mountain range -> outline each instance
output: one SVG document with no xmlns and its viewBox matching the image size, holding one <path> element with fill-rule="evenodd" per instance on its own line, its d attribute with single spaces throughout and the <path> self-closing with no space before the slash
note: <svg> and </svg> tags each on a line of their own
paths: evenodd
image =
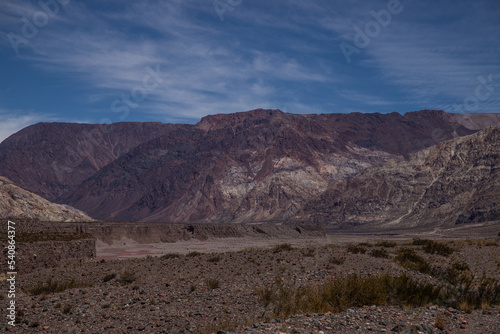
<svg viewBox="0 0 500 334">
<path fill-rule="evenodd" d="M 123 221 L 176 222 L 270 222 L 302 221 L 339 226 L 352 226 L 371 222 L 383 226 L 425 224 L 435 219 L 441 224 L 467 223 L 495 219 L 498 206 L 498 189 L 493 182 L 498 161 L 498 139 L 495 135 L 495 126 L 500 126 L 500 114 L 452 114 L 441 111 L 429 110 L 400 114 L 338 114 L 302 115 L 259 109 L 247 112 L 207 116 L 195 125 L 179 125 L 156 123 L 119 123 L 107 125 L 95 125 L 60 123 L 38 123 L 20 131 L 0 143 L 0 173 L 22 187 L 55 202 L 72 206 L 97 219 Z M 451 217 L 442 206 L 452 200 L 450 210 L 461 209 L 460 214 Z M 490 161 L 490 175 L 485 166 L 476 168 L 484 159 Z M 453 145 L 455 155 L 448 154 L 451 149 L 447 145 Z M 483 145 L 478 137 L 491 141 Z M 477 131 L 490 126 L 485 133 Z"/>
</svg>

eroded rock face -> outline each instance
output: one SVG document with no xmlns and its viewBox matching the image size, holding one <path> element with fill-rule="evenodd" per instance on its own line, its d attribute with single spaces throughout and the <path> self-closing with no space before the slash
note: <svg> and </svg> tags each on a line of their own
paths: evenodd
<svg viewBox="0 0 500 334">
<path fill-rule="evenodd" d="M 0 218 L 16 218 L 31 219 L 53 221 L 94 221 L 84 213 L 67 205 L 61 205 L 52 203 L 37 195 L 19 187 L 7 178 L 0 176 Z"/>
<path fill-rule="evenodd" d="M 64 165 L 69 158 L 67 146 L 52 146 L 54 139 L 46 140 L 50 145 L 36 138 L 47 138 L 47 130 L 36 126 L 32 129 L 28 128 L 9 138 L 0 145 L 0 162 L 9 160 L 11 156 L 29 166 L 25 171 L 13 171 L 12 164 L 2 168 L 14 176 L 14 181 L 22 180 L 23 187 L 83 210 L 94 218 L 123 221 L 174 222 L 272 222 L 289 220 L 310 200 L 320 195 L 332 185 L 356 176 L 368 167 L 381 165 L 389 160 L 403 160 L 420 150 L 446 140 L 471 134 L 489 124 L 500 124 L 500 115 L 485 116 L 458 116 L 439 111 L 423 111 L 405 114 L 338 114 L 304 115 L 287 114 L 277 110 L 257 110 L 241 113 L 206 116 L 196 125 L 169 126 L 160 124 L 127 125 L 127 130 L 104 130 L 98 125 L 93 136 L 102 140 L 91 140 L 76 127 L 51 125 L 52 137 L 62 136 L 66 143 L 77 137 L 80 147 L 90 147 L 86 150 L 76 150 L 78 164 L 61 174 L 61 169 L 45 167 Z M 37 158 L 29 160 L 32 153 Z"/>
<path fill-rule="evenodd" d="M 304 221 L 340 227 L 363 226 L 380 229 L 435 228 L 450 228 L 465 224 L 475 224 L 500 222 L 500 127 L 491 126 L 473 135 L 451 140 L 419 152 L 407 161 L 393 161 L 381 166 L 368 168 L 360 175 L 339 184 L 334 185 L 317 198 L 308 203 L 294 220 Z"/>
<path fill-rule="evenodd" d="M 178 127 L 177 125 L 156 123 L 126 123 L 104 124 L 46 123 L 39 123 L 23 129 L 4 140 L 0 145 L 0 175 L 8 178 L 22 187 L 53 201 L 97 172 L 105 166 L 138 145 L 168 132 Z"/>
</svg>

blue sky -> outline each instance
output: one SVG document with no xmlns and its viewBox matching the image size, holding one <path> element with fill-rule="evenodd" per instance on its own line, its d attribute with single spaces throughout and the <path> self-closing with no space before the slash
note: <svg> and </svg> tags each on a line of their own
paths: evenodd
<svg viewBox="0 0 500 334">
<path fill-rule="evenodd" d="M 500 3 L 496 0 L 472 1 L 434 0 L 333 1 L 329 0 L 184 0 L 88 1 L 66 0 L 3 0 L 0 5 L 0 140 L 28 125 L 42 121 L 105 123 L 125 121 L 149 121 L 194 123 L 207 114 L 239 112 L 259 108 L 275 108 L 294 113 L 406 112 L 424 109 L 440 109 L 451 112 L 500 112 Z"/>
</svg>

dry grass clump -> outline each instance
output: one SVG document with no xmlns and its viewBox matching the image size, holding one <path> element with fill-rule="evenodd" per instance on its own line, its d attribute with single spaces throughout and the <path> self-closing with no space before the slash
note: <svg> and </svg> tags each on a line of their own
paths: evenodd
<svg viewBox="0 0 500 334">
<path fill-rule="evenodd" d="M 260 300 L 266 307 L 270 307 L 274 316 L 282 319 L 294 314 L 336 312 L 341 312 L 351 307 L 359 307 L 367 305 L 397 305 L 409 307 L 419 307 L 431 304 L 450 306 L 466 312 L 471 312 L 475 309 L 483 309 L 487 306 L 500 304 L 500 284 L 496 279 L 484 277 L 478 280 L 464 275 L 456 285 L 446 283 L 437 285 L 419 281 L 404 274 L 397 277 L 382 275 L 367 277 L 359 276 L 355 274 L 335 278 L 320 284 L 310 284 L 304 285 L 292 280 L 283 280 L 278 276 L 270 286 L 254 290 Z M 436 318 L 436 323 L 442 328 L 446 327 L 445 319 Z"/>
<path fill-rule="evenodd" d="M 220 283 L 219 280 L 215 279 L 206 279 L 205 281 L 205 285 L 209 288 L 213 290 L 218 288 L 220 287 Z"/>
<path fill-rule="evenodd" d="M 375 246 L 380 247 L 389 248 L 393 248 L 397 246 L 397 244 L 396 242 L 392 242 L 385 240 L 380 242 L 379 242 L 375 244 Z"/>
<path fill-rule="evenodd" d="M 389 258 L 389 253 L 383 248 L 379 248 L 381 249 L 372 249 L 369 254 L 373 257 L 380 258 Z"/>
<path fill-rule="evenodd" d="M 69 281 L 62 282 L 51 279 L 53 278 L 48 278 L 46 282 L 42 282 L 40 281 L 36 284 L 31 286 L 26 289 L 30 294 L 37 295 L 44 295 L 62 292 L 68 289 L 80 288 L 89 287 L 90 285 L 82 282 L 78 282 L 73 279 Z"/>
<path fill-rule="evenodd" d="M 446 257 L 452 254 L 454 250 L 446 244 L 426 239 L 414 239 L 412 244 L 415 245 L 421 245 L 423 250 L 427 253 L 432 254 L 436 254 L 441 255 Z"/>
<path fill-rule="evenodd" d="M 354 254 L 365 254 L 366 252 L 366 248 L 363 247 L 358 245 L 351 245 L 353 244 L 349 245 L 348 244 L 347 251 Z"/>
<path fill-rule="evenodd" d="M 222 259 L 221 256 L 217 255 L 216 255 L 214 256 L 213 256 L 209 258 L 208 259 L 207 261 L 209 262 L 216 263 L 220 261 Z"/>
<path fill-rule="evenodd" d="M 284 243 L 282 244 L 277 245 L 273 248 L 273 252 L 275 253 L 279 253 L 285 251 L 289 251 L 293 250 L 293 247 L 288 243 Z"/>
<path fill-rule="evenodd" d="M 431 267 L 429 263 L 422 257 L 417 254 L 414 249 L 406 248 L 399 248 L 397 251 L 396 260 L 405 268 L 417 271 L 424 273 L 428 273 L 431 271 Z"/>
<path fill-rule="evenodd" d="M 125 271 L 124 272 L 120 274 L 120 278 L 116 281 L 119 283 L 124 286 L 133 283 L 137 279 L 135 274 L 133 272 Z"/>
<path fill-rule="evenodd" d="M 116 278 L 117 274 L 116 276 L 116 273 L 112 273 L 110 274 L 106 274 L 108 275 L 104 276 L 103 281 L 104 283 L 109 281 L 115 278 Z"/>
<path fill-rule="evenodd" d="M 339 257 L 333 256 L 329 258 L 329 263 L 336 265 L 340 265 L 344 264 L 346 258 L 344 257 Z"/>
<path fill-rule="evenodd" d="M 366 305 L 386 305 L 387 303 L 417 306 L 440 300 L 441 287 L 435 287 L 428 283 L 420 283 L 404 275 L 394 278 L 387 275 L 382 275 L 371 277 L 363 277 L 356 275 L 349 275 L 330 280 L 318 285 L 301 285 L 293 281 L 285 281 L 277 277 L 271 287 L 257 289 L 256 293 L 261 301 L 266 307 L 271 305 L 274 316 L 284 318 L 292 314 L 311 313 L 340 312 L 352 307 L 360 307 Z"/>
<path fill-rule="evenodd" d="M 195 251 L 191 251 L 193 252 L 189 252 L 187 255 L 186 253 L 186 257 L 196 257 L 202 255 L 202 253 Z"/>
<path fill-rule="evenodd" d="M 178 258 L 180 257 L 180 254 L 176 253 L 168 253 L 163 255 L 159 258 L 167 260 L 169 259 Z"/>
</svg>

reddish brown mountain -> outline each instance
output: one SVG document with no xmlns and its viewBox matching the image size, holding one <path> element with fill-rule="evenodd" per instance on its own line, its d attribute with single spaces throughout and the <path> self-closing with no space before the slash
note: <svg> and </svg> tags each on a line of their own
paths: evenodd
<svg viewBox="0 0 500 334">
<path fill-rule="evenodd" d="M 338 114 L 304 115 L 287 114 L 280 111 L 260 109 L 242 113 L 207 116 L 196 125 L 173 125 L 157 123 L 120 123 L 109 125 L 98 125 L 43 123 L 28 127 L 13 135 L 0 144 L 0 173 L 25 188 L 49 199 L 81 209 L 94 218 L 116 220 L 185 222 L 192 221 L 243 222 L 266 221 L 283 221 L 295 215 L 307 202 L 325 192 L 328 187 L 357 175 L 368 167 L 380 165 L 390 160 L 403 160 L 419 150 L 452 138 L 468 135 L 491 124 L 500 125 L 500 114 L 449 114 L 442 111 L 422 111 L 404 114 Z"/>
<path fill-rule="evenodd" d="M 401 160 L 422 149 L 448 139 L 473 133 L 486 124 L 500 123 L 499 114 L 486 121 L 475 121 L 480 115 L 453 115 L 438 111 L 424 111 L 405 114 L 343 114 L 301 115 L 287 114 L 277 110 L 255 110 L 247 113 L 225 114 L 205 117 L 195 126 L 184 126 L 142 144 L 110 163 L 71 191 L 59 198 L 59 202 L 68 203 L 98 219 L 183 222 L 192 221 L 242 222 L 269 221 L 283 221 L 295 215 L 308 201 L 324 192 L 330 184 L 340 182 L 358 174 L 369 166 L 378 165 L 393 159 Z"/>
<path fill-rule="evenodd" d="M 106 165 L 115 160 L 121 155 L 140 144 L 176 129 L 177 125 L 154 123 L 119 123 L 107 125 L 98 125 L 63 123 L 40 123 L 25 128 L 6 139 L 0 145 L 0 175 L 7 177 L 22 187 L 34 192 L 52 201 L 59 197 L 70 189 L 77 186 L 84 180 L 93 175 Z"/>
</svg>

